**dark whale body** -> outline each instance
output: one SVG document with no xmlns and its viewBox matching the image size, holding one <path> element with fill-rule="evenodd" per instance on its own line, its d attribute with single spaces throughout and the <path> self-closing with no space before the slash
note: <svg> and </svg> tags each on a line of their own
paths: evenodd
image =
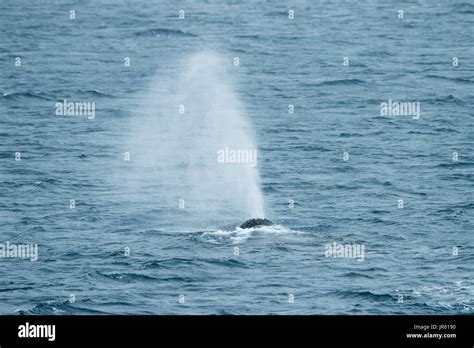
<svg viewBox="0 0 474 348">
<path fill-rule="evenodd" d="M 245 229 L 254 227 L 265 226 L 269 226 L 274 224 L 269 220 L 267 219 L 253 218 L 255 219 L 250 219 L 244 222 L 244 223 L 240 225 L 240 228 Z"/>
</svg>

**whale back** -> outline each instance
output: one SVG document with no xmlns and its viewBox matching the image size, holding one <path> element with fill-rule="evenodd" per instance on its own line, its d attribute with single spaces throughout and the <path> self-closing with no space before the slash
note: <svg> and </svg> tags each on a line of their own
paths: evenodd
<svg viewBox="0 0 474 348">
<path fill-rule="evenodd" d="M 261 226 L 269 226 L 273 224 L 270 220 L 266 219 L 254 218 L 255 219 L 250 219 L 246 221 L 242 224 L 241 223 L 240 228 L 244 229 L 256 227 Z"/>
</svg>

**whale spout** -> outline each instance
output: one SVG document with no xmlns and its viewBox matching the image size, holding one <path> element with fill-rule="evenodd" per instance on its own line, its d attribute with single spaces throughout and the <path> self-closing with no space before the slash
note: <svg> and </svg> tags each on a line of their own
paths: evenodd
<svg viewBox="0 0 474 348">
<path fill-rule="evenodd" d="M 262 226 L 269 226 L 274 224 L 269 220 L 264 218 L 263 219 L 259 218 L 253 218 L 255 219 L 250 219 L 246 221 L 242 224 L 241 223 L 240 228 L 244 229 Z"/>
</svg>

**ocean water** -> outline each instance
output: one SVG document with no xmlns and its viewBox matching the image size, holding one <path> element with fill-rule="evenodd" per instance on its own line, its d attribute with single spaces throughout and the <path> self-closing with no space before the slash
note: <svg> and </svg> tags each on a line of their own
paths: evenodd
<svg viewBox="0 0 474 348">
<path fill-rule="evenodd" d="M 474 3 L 467 1 L 354 2 L 344 1 L 22 1 L 0 1 L 0 243 L 38 244 L 38 260 L 0 257 L 0 314 L 473 314 L 474 299 L 474 153 Z M 225 141 L 247 148 L 258 147 L 258 161 L 255 167 L 228 164 L 224 174 L 208 160 Z M 64 100 L 95 103 L 95 117 L 56 115 L 56 103 Z M 420 103 L 420 116 L 381 116 L 381 104 L 389 100 Z M 363 246 L 364 257 L 327 257 L 327 245 Z M 252 216 L 266 216 L 275 225 L 242 230 L 236 226 Z M 178 113 L 179 98 L 185 99 L 186 113 Z M 185 9 L 185 19 L 179 19 L 179 9 Z"/>
</svg>

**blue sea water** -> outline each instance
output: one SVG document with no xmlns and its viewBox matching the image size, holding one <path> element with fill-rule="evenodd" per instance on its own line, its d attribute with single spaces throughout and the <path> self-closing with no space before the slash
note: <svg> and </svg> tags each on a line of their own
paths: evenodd
<svg viewBox="0 0 474 348">
<path fill-rule="evenodd" d="M 32 1 L 0 1 L 0 243 L 38 243 L 38 261 L 0 257 L 0 314 L 49 314 L 472 314 L 474 303 L 474 196 L 473 192 L 474 172 L 474 4 L 469 1 L 352 2 L 346 1 Z M 134 163 L 122 160 L 131 125 L 139 121 L 153 82 L 174 80 L 185 58 L 210 49 L 227 58 L 235 90 L 255 131 L 258 148 L 258 163 L 267 216 L 277 225 L 246 230 L 236 228 L 246 217 L 220 214 L 197 217 L 187 210 L 170 203 L 159 176 L 136 192 L 127 187 L 127 175 Z M 96 102 L 96 118 L 56 116 L 55 103 L 64 99 Z M 407 116 L 380 116 L 380 104 L 389 100 L 420 102 L 421 114 L 419 121 Z M 364 245 L 364 260 L 325 257 L 325 246 L 332 243 Z M 178 10 L 185 9 L 185 19 L 178 19 Z M 76 19 L 69 19 L 69 10 L 76 10 Z M 294 9 L 295 19 L 288 19 L 288 10 Z M 131 66 L 124 66 L 124 57 L 130 57 Z M 240 57 L 240 66 L 234 67 L 234 57 Z M 21 66 L 15 66 L 15 57 L 21 57 Z M 349 57 L 349 66 L 343 66 L 343 57 Z M 15 161 L 15 152 L 21 152 L 21 161 Z M 69 208 L 71 198 L 77 203 L 74 209 Z M 401 8 L 405 18 L 397 18 Z M 453 57 L 460 63 L 453 67 Z"/>
</svg>

